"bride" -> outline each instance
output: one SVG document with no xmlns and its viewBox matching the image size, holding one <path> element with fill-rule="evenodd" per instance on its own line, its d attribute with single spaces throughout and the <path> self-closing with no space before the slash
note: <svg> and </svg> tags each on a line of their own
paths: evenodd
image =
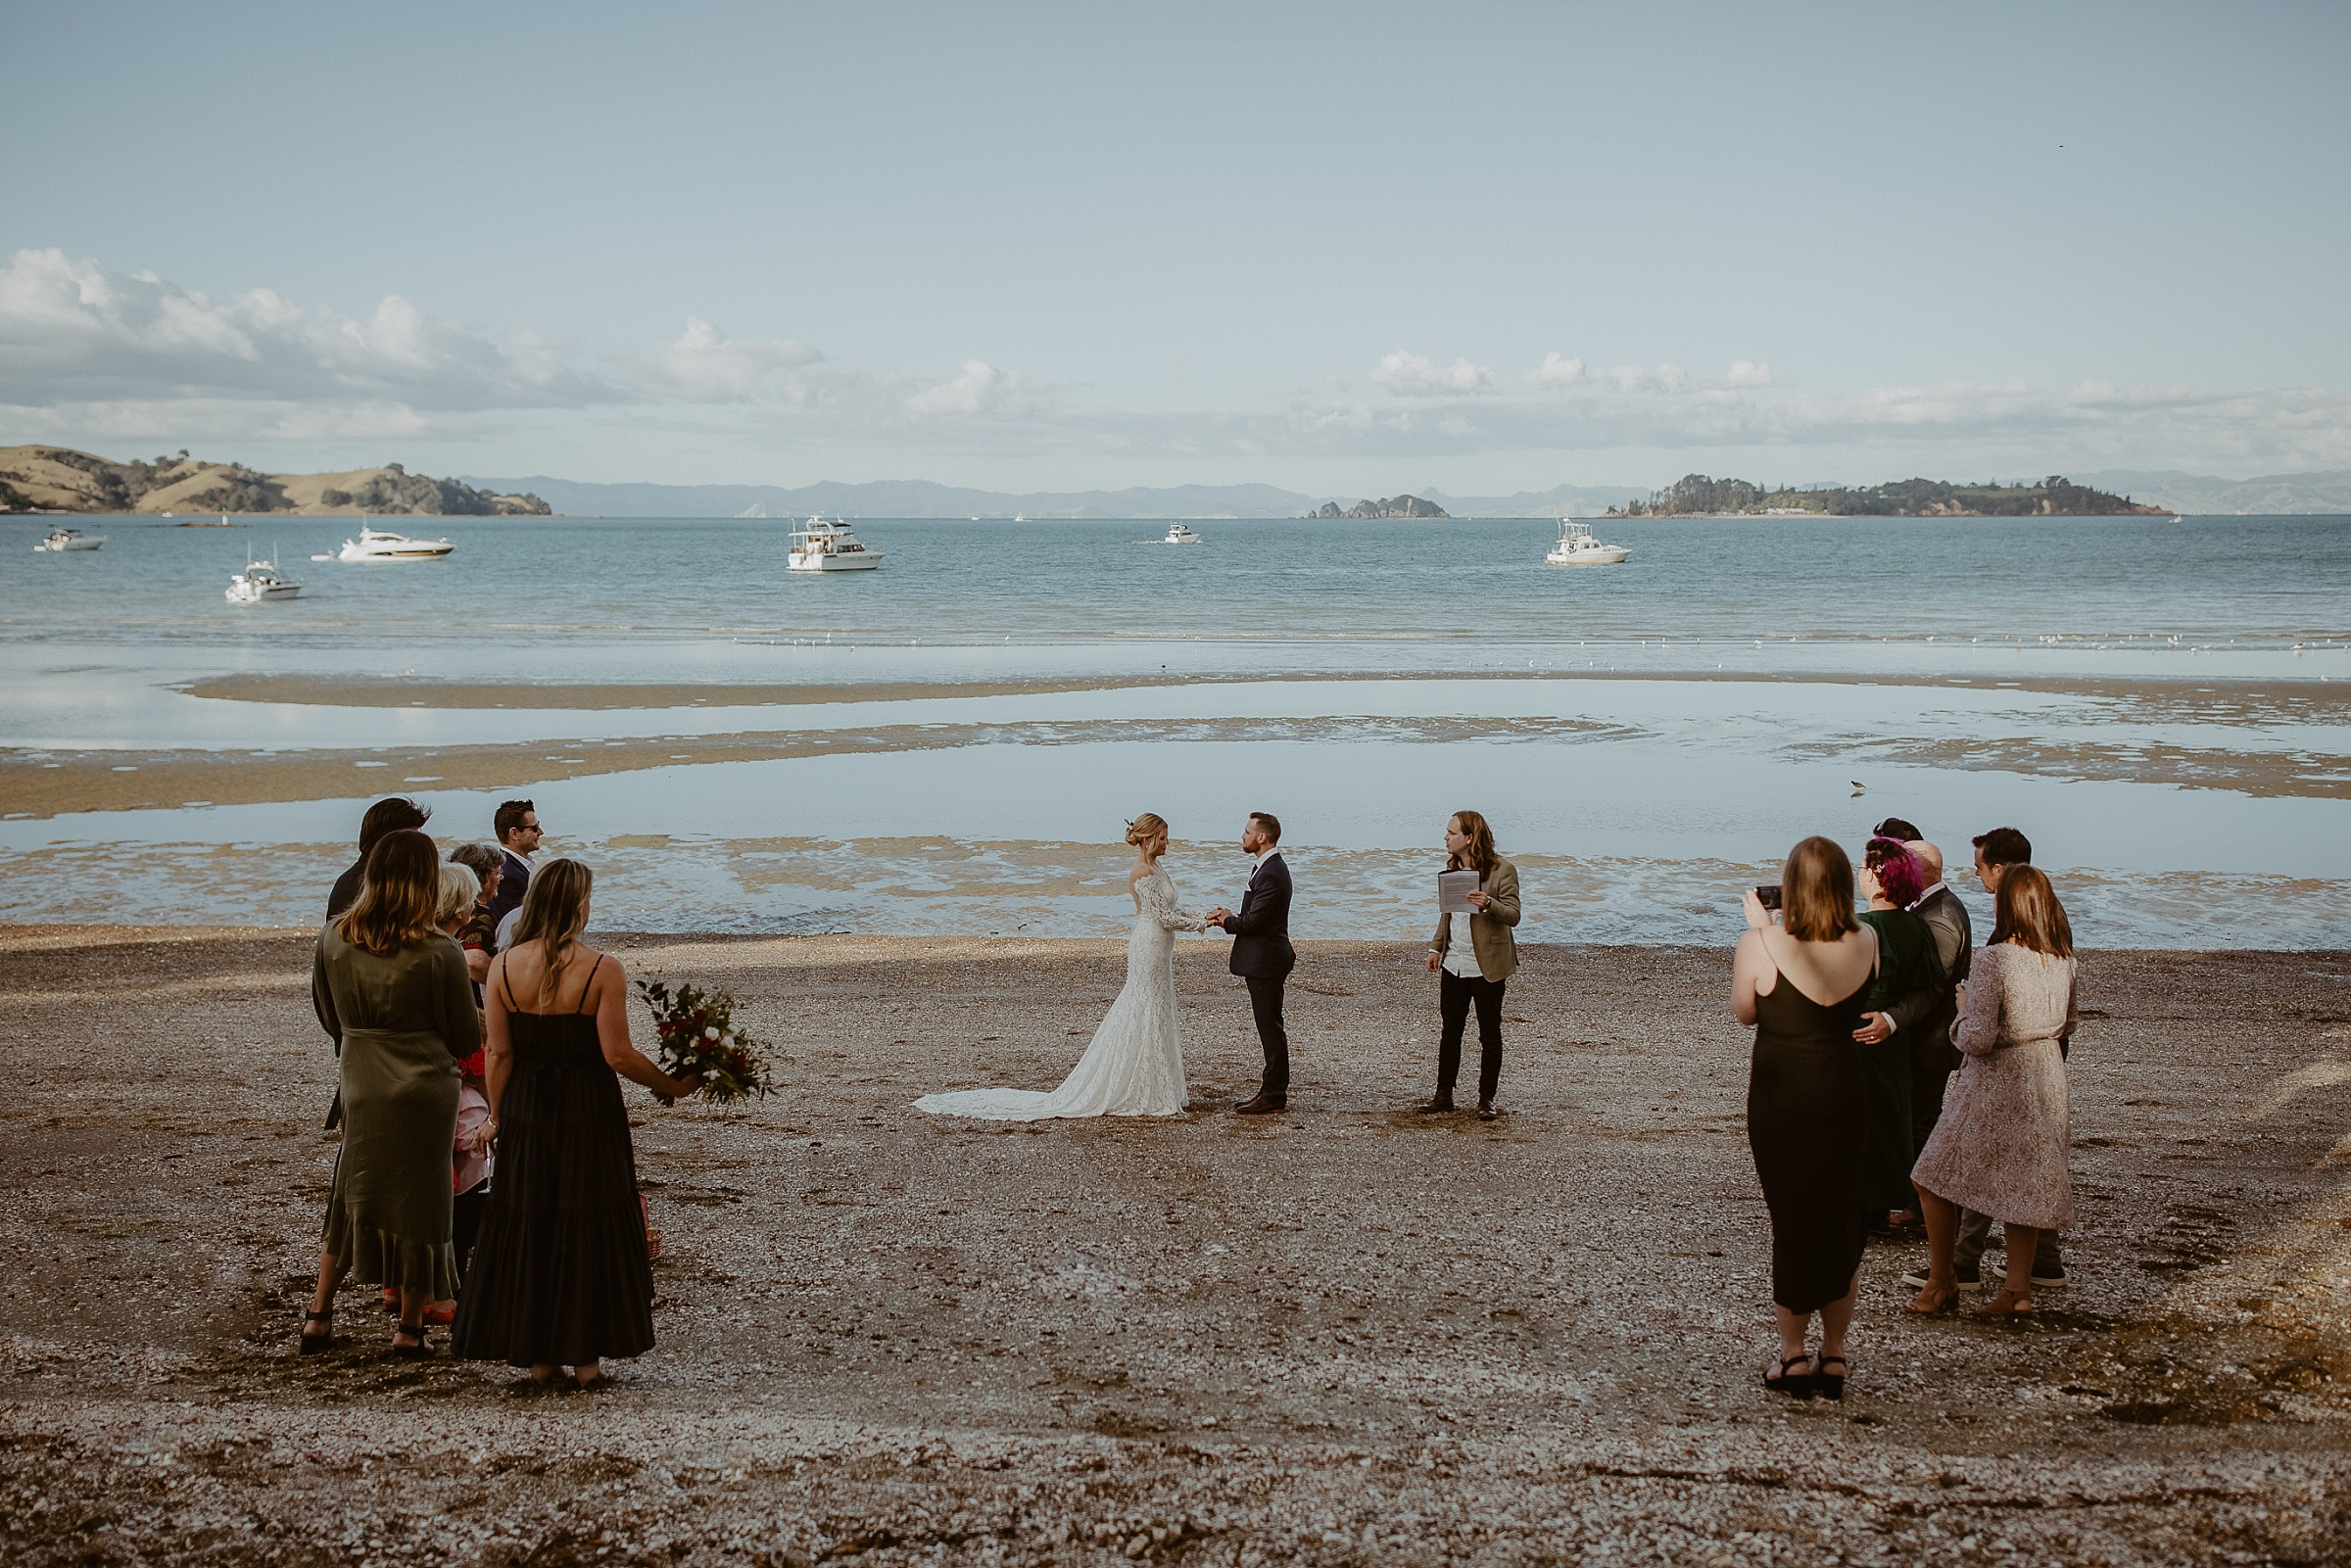
<svg viewBox="0 0 2351 1568">
<path fill-rule="evenodd" d="M 926 1113 L 1006 1120 L 1121 1116 L 1175 1116 L 1185 1111 L 1187 1089 L 1174 991 L 1174 932 L 1207 930 L 1207 921 L 1179 912 L 1175 885 L 1160 862 L 1169 846 L 1169 826 L 1159 815 L 1146 812 L 1130 824 L 1125 840 L 1139 851 L 1128 882 L 1138 912 L 1128 942 L 1127 979 L 1079 1063 L 1062 1084 L 1050 1093 L 1002 1087 L 931 1094 L 915 1102 Z"/>
</svg>

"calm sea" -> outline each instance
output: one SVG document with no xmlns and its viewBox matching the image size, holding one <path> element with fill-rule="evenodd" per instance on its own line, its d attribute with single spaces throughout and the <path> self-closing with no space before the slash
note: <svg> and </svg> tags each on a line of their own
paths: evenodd
<svg viewBox="0 0 2351 1568">
<path fill-rule="evenodd" d="M 497 797 L 533 794 L 559 846 L 600 866 L 600 919 L 648 928 L 1115 933 L 1123 924 L 1121 822 L 1146 808 L 1176 820 L 1179 881 L 1203 903 L 1234 895 L 1226 840 L 1247 809 L 1280 811 L 1300 876 L 1303 935 L 1410 936 L 1424 925 L 1432 846 L 1450 809 L 1477 805 L 1530 871 L 1529 936 L 1562 940 L 1729 940 L 1739 889 L 1811 831 L 1858 843 L 1869 822 L 1898 812 L 1951 846 L 1994 824 L 2026 828 L 2097 945 L 2351 947 L 2351 518 L 1642 521 L 1595 526 L 1635 552 L 1622 567 L 1547 567 L 1548 522 L 1197 521 L 1199 546 L 1156 545 L 1166 522 L 858 522 L 883 569 L 807 578 L 783 570 L 788 524 L 745 520 L 399 520 L 459 546 L 445 563 L 391 566 L 317 561 L 353 531 L 347 521 L 252 519 L 232 530 L 78 519 L 110 542 L 90 554 L 31 552 L 48 520 L 0 519 L 0 748 L 15 767 L 142 767 L 186 752 L 332 752 L 351 781 L 300 801 L 54 815 L 11 811 L 0 827 L 0 917 L 309 922 L 368 795 L 400 786 L 433 801 L 436 831 L 480 836 Z M 874 683 L 871 701 L 687 707 L 675 691 L 608 711 L 539 706 L 525 689 L 495 709 L 214 700 L 185 693 L 186 683 L 232 673 L 517 683 Z M 985 697 L 905 693 L 886 683 L 1195 676 L 1218 682 Z M 435 748 L 534 742 L 501 789 L 441 789 Z M 306 585 L 299 601 L 238 608 L 221 594 L 251 546 Z M 601 747 L 660 738 L 672 765 L 566 779 L 530 770 Z M 854 738 L 856 754 L 729 761 L 708 748 L 733 737 Z"/>
</svg>

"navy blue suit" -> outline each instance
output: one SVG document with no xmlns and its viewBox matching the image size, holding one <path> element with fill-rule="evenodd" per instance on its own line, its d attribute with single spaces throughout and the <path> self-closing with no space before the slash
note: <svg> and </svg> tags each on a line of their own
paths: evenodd
<svg viewBox="0 0 2351 1568">
<path fill-rule="evenodd" d="M 493 929 L 524 901 L 533 868 L 529 862 L 508 849 L 502 848 L 503 864 L 499 892 L 489 905 L 489 914 Z"/>
<path fill-rule="evenodd" d="M 1266 858 L 1254 872 L 1238 911 L 1223 922 L 1223 928 L 1235 938 L 1229 962 L 1230 973 L 1245 979 L 1266 1062 L 1260 1095 L 1277 1104 L 1286 1103 L 1289 1075 L 1288 1045 L 1282 1011 L 1282 987 L 1297 959 L 1286 928 L 1292 897 L 1292 879 L 1277 850 Z"/>
</svg>

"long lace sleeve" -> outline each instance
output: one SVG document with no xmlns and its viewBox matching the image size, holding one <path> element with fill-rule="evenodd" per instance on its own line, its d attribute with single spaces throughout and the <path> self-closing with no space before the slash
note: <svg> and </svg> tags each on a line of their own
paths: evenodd
<svg viewBox="0 0 2351 1568">
<path fill-rule="evenodd" d="M 1990 946 L 1976 956 L 1965 989 L 1965 1008 L 1952 1030 L 1952 1042 L 1968 1056 L 1989 1056 L 2010 1042 L 2004 1038 L 2002 1029 L 2005 989 L 2000 948 Z"/>
<path fill-rule="evenodd" d="M 1208 928 L 1205 920 L 1183 914 L 1177 907 L 1177 894 L 1172 880 L 1163 875 L 1155 875 L 1144 879 L 1135 885 L 1142 912 L 1166 929 L 1199 932 Z"/>
</svg>

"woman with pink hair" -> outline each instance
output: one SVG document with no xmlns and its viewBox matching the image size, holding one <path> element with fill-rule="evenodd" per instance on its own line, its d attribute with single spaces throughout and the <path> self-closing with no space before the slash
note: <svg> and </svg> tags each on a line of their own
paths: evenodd
<svg viewBox="0 0 2351 1568">
<path fill-rule="evenodd" d="M 1920 898 L 1929 881 L 1924 866 L 1901 840 L 1875 836 L 1868 842 L 1857 879 L 1869 905 L 1859 919 L 1877 930 L 1881 959 L 1854 1040 L 1860 1043 L 1866 1088 L 1867 1153 L 1865 1189 L 1873 1228 L 1889 1229 L 1892 1214 L 1909 1210 L 1914 1202 L 1910 1171 L 1915 1159 L 1910 1107 L 1910 1038 L 1896 1027 L 1891 1009 L 1906 996 L 1942 986 L 1943 967 L 1928 926 L 1908 908 Z"/>
</svg>

